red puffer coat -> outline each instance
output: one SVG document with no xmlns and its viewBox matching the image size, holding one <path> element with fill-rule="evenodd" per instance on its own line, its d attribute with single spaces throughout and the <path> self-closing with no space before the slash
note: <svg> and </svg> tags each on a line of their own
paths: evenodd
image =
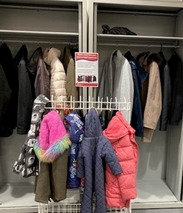
<svg viewBox="0 0 183 213">
<path fill-rule="evenodd" d="M 128 123 L 124 118 L 121 113 L 122 112 L 117 112 L 115 116 L 111 120 L 108 125 L 107 129 L 103 131 L 104 136 L 110 141 L 115 151 L 122 169 L 124 170 L 120 175 L 116 176 L 113 175 L 109 167 L 106 168 L 106 197 L 107 207 L 115 207 L 120 208 L 125 207 L 129 207 L 130 200 L 136 198 L 137 193 L 136 190 L 136 179 L 138 159 L 138 146 L 135 140 L 135 136 L 134 135 L 135 131 Z"/>
</svg>

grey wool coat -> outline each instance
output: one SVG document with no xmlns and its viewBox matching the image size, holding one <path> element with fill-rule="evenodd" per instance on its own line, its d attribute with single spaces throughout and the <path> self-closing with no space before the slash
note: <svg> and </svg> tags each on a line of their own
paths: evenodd
<svg viewBox="0 0 183 213">
<path fill-rule="evenodd" d="M 84 136 L 78 155 L 78 161 L 77 174 L 79 178 L 84 177 L 84 189 L 81 206 L 81 213 L 91 213 L 93 208 L 92 207 L 93 195 L 95 195 L 95 213 L 106 213 L 107 211 L 105 197 L 105 165 L 108 165 L 115 176 L 122 173 L 122 169 L 119 163 L 116 155 L 113 149 L 111 144 L 108 139 L 103 136 L 101 124 L 97 113 L 95 109 L 91 108 L 86 116 L 85 121 L 85 127 Z"/>
</svg>

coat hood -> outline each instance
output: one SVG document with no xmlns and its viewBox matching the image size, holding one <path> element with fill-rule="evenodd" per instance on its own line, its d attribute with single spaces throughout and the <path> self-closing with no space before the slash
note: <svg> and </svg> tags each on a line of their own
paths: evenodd
<svg viewBox="0 0 183 213">
<path fill-rule="evenodd" d="M 82 141 L 84 134 L 84 129 L 83 131 L 84 126 L 83 122 L 80 119 L 79 115 L 77 113 L 73 112 L 71 113 L 65 117 L 65 124 L 67 131 L 68 129 L 70 139 L 72 142 L 73 143 L 78 143 L 82 142 Z"/>
<path fill-rule="evenodd" d="M 49 48 L 51 49 L 47 49 L 44 51 L 44 55 L 43 55 L 45 63 L 51 66 L 52 62 L 56 60 L 55 59 L 59 58 L 61 54 L 61 51 L 59 49 L 55 48 Z"/>
<path fill-rule="evenodd" d="M 91 108 L 86 116 L 85 121 L 85 127 L 84 136 L 87 137 L 97 137 L 102 135 L 102 129 L 98 114 L 96 110 L 97 109 Z"/>
<path fill-rule="evenodd" d="M 106 136 L 111 143 L 114 143 L 123 137 L 128 134 L 130 135 L 134 135 L 135 131 L 129 124 L 125 119 L 122 114 L 122 113 L 118 111 L 114 117 L 112 118 L 107 127 L 103 132 L 103 135 Z"/>
</svg>

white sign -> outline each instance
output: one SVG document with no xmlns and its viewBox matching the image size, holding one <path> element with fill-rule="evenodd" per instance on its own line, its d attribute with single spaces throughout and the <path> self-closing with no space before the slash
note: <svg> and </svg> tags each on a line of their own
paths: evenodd
<svg viewBox="0 0 183 213">
<path fill-rule="evenodd" d="M 75 55 L 75 85 L 78 87 L 98 87 L 98 53 L 88 53 L 76 52 Z"/>
</svg>

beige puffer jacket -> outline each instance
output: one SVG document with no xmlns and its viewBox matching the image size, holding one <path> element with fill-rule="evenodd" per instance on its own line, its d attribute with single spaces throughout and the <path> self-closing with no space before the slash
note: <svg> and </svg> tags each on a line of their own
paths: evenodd
<svg viewBox="0 0 183 213">
<path fill-rule="evenodd" d="M 65 86 L 66 80 L 66 76 L 64 68 L 62 63 L 59 59 L 61 52 L 59 49 L 53 48 L 49 48 L 51 49 L 46 49 L 44 52 L 44 59 L 45 63 L 49 65 L 51 69 L 50 70 L 51 77 L 50 84 L 50 98 L 53 98 L 54 101 L 58 101 L 60 102 L 67 99 L 66 91 Z"/>
</svg>

